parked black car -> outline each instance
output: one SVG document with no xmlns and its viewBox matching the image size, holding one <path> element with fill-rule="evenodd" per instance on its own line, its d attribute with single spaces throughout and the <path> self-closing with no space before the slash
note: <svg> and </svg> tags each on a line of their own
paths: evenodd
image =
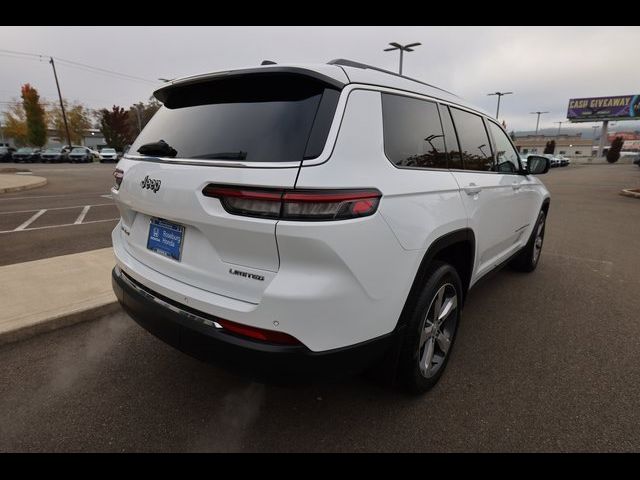
<svg viewBox="0 0 640 480">
<path fill-rule="evenodd" d="M 2 146 L 0 148 L 0 162 L 11 162 L 12 160 L 12 156 L 16 151 L 16 149 L 12 147 Z"/>
<path fill-rule="evenodd" d="M 12 161 L 20 163 L 27 163 L 36 162 L 40 160 L 41 150 L 36 148 L 28 147 L 22 147 L 24 148 L 19 148 L 16 152 L 12 154 Z"/>
<path fill-rule="evenodd" d="M 51 147 L 53 148 L 48 148 L 41 153 L 41 158 L 42 162 L 47 163 L 59 163 L 64 162 L 68 160 L 69 148 L 67 147 Z"/>
<path fill-rule="evenodd" d="M 95 152 L 87 147 L 74 147 L 68 155 L 68 158 L 71 163 L 91 163 L 97 156 Z"/>
</svg>

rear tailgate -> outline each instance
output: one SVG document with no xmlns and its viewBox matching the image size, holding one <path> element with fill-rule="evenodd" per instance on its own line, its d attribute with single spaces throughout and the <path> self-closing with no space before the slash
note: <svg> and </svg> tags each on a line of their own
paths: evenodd
<svg viewBox="0 0 640 480">
<path fill-rule="evenodd" d="M 253 184 L 276 186 L 293 185 L 298 168 L 268 169 L 262 170 L 235 168 L 175 165 L 125 159 L 117 166 L 126 172 L 121 187 L 115 195 L 122 219 L 120 235 L 126 250 L 136 259 L 147 266 L 172 278 L 201 289 L 252 303 L 259 303 L 263 292 L 280 267 L 275 234 L 275 220 L 232 216 L 224 210 L 218 199 L 203 196 L 202 191 L 208 183 Z M 153 219 L 163 219 L 184 229 L 179 260 L 169 257 L 148 248 Z M 159 189 L 142 188 L 146 179 L 159 183 Z M 243 272 L 254 276 L 242 276 Z"/>
</svg>

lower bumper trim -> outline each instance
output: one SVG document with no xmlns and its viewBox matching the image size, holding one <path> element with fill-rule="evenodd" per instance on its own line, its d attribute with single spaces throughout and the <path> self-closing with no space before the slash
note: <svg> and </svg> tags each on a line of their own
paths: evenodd
<svg viewBox="0 0 640 480">
<path fill-rule="evenodd" d="M 210 315 L 179 304 L 141 285 L 116 266 L 112 272 L 112 287 L 123 309 L 141 326 L 157 337 L 181 351 L 201 360 L 222 365 L 227 368 L 258 379 L 289 378 L 303 376 L 337 377 L 361 372 L 384 356 L 393 343 L 395 332 L 352 346 L 321 352 L 314 352 L 302 345 L 275 345 L 240 337 L 228 332 Z"/>
</svg>

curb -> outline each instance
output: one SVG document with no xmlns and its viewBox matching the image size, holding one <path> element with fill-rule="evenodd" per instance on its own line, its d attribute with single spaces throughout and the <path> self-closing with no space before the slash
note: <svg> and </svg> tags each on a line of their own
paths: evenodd
<svg viewBox="0 0 640 480">
<path fill-rule="evenodd" d="M 77 310 L 61 314 L 43 320 L 37 323 L 20 328 L 4 332 L 0 332 L 0 346 L 18 341 L 22 341 L 35 336 L 86 321 L 99 318 L 122 311 L 120 305 L 116 300 L 102 305 L 85 309 Z"/>
<path fill-rule="evenodd" d="M 640 192 L 633 191 L 630 189 L 624 189 L 618 194 L 625 196 L 633 198 L 640 199 Z"/>
<path fill-rule="evenodd" d="M 38 182 L 20 186 L 0 188 L 0 194 L 6 193 L 10 193 L 33 189 L 41 187 L 47 184 L 47 178 L 41 178 L 43 179 Z"/>
</svg>

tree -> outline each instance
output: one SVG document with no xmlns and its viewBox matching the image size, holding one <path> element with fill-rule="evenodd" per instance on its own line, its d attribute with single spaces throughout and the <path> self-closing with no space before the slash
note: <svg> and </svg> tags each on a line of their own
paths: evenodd
<svg viewBox="0 0 640 480">
<path fill-rule="evenodd" d="M 15 145 L 19 147 L 27 145 L 28 142 L 27 137 L 27 130 L 26 117 L 23 106 L 22 104 L 17 102 L 11 104 L 9 110 L 4 112 L 3 129 L 3 133 L 5 137 L 13 139 Z"/>
<path fill-rule="evenodd" d="M 622 149 L 624 142 L 623 137 L 617 136 L 612 142 L 610 147 L 607 153 L 606 158 L 609 163 L 615 163 L 620 157 L 620 152 Z"/>
<path fill-rule="evenodd" d="M 85 131 L 91 127 L 91 120 L 89 111 L 86 107 L 79 103 L 75 103 L 70 106 L 66 100 L 63 100 L 72 144 L 80 145 L 82 142 Z M 48 111 L 49 119 L 51 123 L 51 127 L 55 130 L 60 138 L 66 138 L 66 132 L 61 108 L 59 104 L 53 104 Z"/>
<path fill-rule="evenodd" d="M 21 87 L 21 96 L 23 101 L 23 105 L 26 116 L 27 140 L 28 144 L 39 147 L 41 147 L 46 143 L 47 131 L 46 133 L 45 111 L 40 102 L 40 98 L 36 90 L 27 83 Z"/>
<path fill-rule="evenodd" d="M 555 140 L 551 140 L 547 142 L 543 153 L 546 154 L 553 154 L 555 150 L 555 146 L 556 146 Z"/>
<path fill-rule="evenodd" d="M 128 113 L 128 122 L 132 137 L 135 138 L 146 125 L 160 107 L 162 105 L 154 98 L 152 96 L 148 103 L 138 102 L 130 107 Z"/>
<path fill-rule="evenodd" d="M 128 121 L 128 111 L 125 111 L 124 108 L 114 105 L 111 110 L 103 109 L 99 111 L 100 129 L 105 138 L 107 145 L 121 152 L 125 146 L 131 144 L 135 138 L 131 133 Z"/>
</svg>

